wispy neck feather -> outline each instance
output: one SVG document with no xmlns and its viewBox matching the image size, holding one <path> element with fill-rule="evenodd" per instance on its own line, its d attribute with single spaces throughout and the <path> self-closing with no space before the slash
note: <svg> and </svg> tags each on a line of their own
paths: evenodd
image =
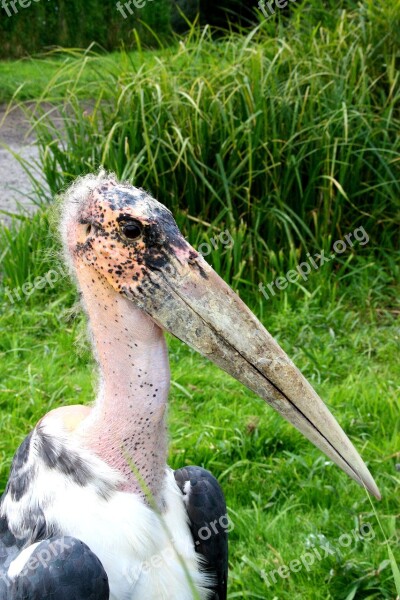
<svg viewBox="0 0 400 600">
<path fill-rule="evenodd" d="M 170 379 L 167 349 L 162 330 L 147 316 L 126 299 L 119 295 L 104 281 L 83 268 L 78 275 L 79 284 L 83 295 L 83 301 L 89 317 L 94 349 L 100 368 L 100 389 L 92 412 L 77 431 L 83 442 L 108 464 L 122 473 L 126 480 L 121 489 L 145 496 L 143 483 L 160 504 L 167 456 L 167 441 L 165 416 Z M 141 477 L 135 476 L 138 471 Z"/>
</svg>

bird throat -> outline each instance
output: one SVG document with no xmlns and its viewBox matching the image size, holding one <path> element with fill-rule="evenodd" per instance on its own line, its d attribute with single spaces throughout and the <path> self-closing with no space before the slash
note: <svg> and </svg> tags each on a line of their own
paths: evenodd
<svg viewBox="0 0 400 600">
<path fill-rule="evenodd" d="M 119 294 L 102 278 L 93 277 L 87 268 L 81 268 L 77 273 L 84 305 L 88 315 L 94 350 L 100 368 L 100 384 L 98 394 L 92 411 L 75 432 L 81 442 L 109 465 L 120 472 L 124 479 L 120 490 L 141 495 L 148 502 L 149 492 L 158 505 L 162 505 L 162 492 L 167 456 L 166 410 L 170 379 L 167 347 L 162 330 L 144 313 L 138 309 L 128 300 Z"/>
</svg>

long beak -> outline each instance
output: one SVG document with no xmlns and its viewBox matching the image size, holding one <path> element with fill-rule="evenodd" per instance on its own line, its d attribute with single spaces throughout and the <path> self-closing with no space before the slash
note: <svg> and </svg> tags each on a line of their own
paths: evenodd
<svg viewBox="0 0 400 600">
<path fill-rule="evenodd" d="M 190 246 L 189 259 L 186 252 L 177 252 L 166 268 L 152 272 L 150 277 L 152 284 L 150 293 L 140 297 L 132 289 L 124 288 L 124 292 L 159 325 L 209 359 L 257 394 L 267 402 L 352 478 L 358 483 L 365 486 L 376 498 L 380 499 L 380 493 L 372 477 L 357 451 L 318 395 L 282 349 L 242 301 L 199 255 Z"/>
</svg>

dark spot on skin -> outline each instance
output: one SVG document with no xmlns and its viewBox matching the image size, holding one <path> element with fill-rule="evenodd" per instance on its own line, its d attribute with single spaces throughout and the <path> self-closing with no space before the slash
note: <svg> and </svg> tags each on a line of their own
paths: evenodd
<svg viewBox="0 0 400 600">
<path fill-rule="evenodd" d="M 129 258 L 134 260 L 137 264 L 143 264 L 147 270 L 160 270 L 166 267 L 171 258 L 175 255 L 176 249 L 187 249 L 187 244 L 180 232 L 170 211 L 145 193 L 132 190 L 113 188 L 106 191 L 101 187 L 106 202 L 113 211 L 120 211 L 116 220 L 116 227 L 109 235 L 124 246 L 131 245 L 133 254 L 130 253 Z M 133 220 L 133 215 L 125 209 L 134 208 L 138 201 L 145 202 L 147 199 L 148 211 L 147 222 L 142 222 L 143 229 L 141 238 L 143 245 L 139 247 L 136 241 L 128 242 L 121 232 L 121 228 L 126 220 Z M 109 248 L 115 248 L 116 244 L 111 244 Z M 135 282 L 135 276 L 131 276 Z"/>
</svg>

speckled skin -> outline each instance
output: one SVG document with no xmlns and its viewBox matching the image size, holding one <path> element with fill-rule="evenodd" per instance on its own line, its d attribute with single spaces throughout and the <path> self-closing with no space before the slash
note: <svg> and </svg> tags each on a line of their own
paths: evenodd
<svg viewBox="0 0 400 600">
<path fill-rule="evenodd" d="M 84 203 L 65 224 L 68 253 L 78 280 L 83 302 L 90 316 L 90 325 L 101 372 L 102 386 L 92 413 L 75 431 L 76 436 L 110 465 L 118 469 L 126 477 L 121 489 L 143 495 L 143 483 L 161 503 L 160 493 L 167 452 L 165 414 L 169 385 L 169 372 L 167 352 L 162 332 L 147 315 L 133 306 L 126 298 L 125 290 L 142 298 L 153 294 L 158 284 L 152 281 L 153 272 L 168 267 L 171 254 L 189 257 L 193 252 L 180 233 L 170 212 L 142 191 L 121 186 L 111 178 L 92 190 Z M 137 219 L 142 229 L 140 239 L 132 241 L 123 236 L 122 224 Z M 141 483 L 134 473 L 135 469 L 140 472 Z"/>
<path fill-rule="evenodd" d="M 93 234 L 86 237 L 85 241 L 79 242 L 73 250 L 74 258 L 83 260 L 86 265 L 90 264 L 117 290 L 122 291 L 128 288 L 131 294 L 142 297 L 149 293 L 153 293 L 158 287 L 152 276 L 154 272 L 164 270 L 170 274 L 174 269 L 173 258 L 184 264 L 187 260 L 193 265 L 200 256 L 185 240 L 179 230 L 169 210 L 141 190 L 122 186 L 112 179 L 107 181 L 92 191 L 86 204 L 79 214 L 80 222 L 84 225 L 92 225 Z M 135 219 L 142 225 L 142 234 L 138 240 L 132 241 L 125 238 L 121 230 L 122 223 Z M 198 269 L 206 276 L 198 260 Z"/>
</svg>

